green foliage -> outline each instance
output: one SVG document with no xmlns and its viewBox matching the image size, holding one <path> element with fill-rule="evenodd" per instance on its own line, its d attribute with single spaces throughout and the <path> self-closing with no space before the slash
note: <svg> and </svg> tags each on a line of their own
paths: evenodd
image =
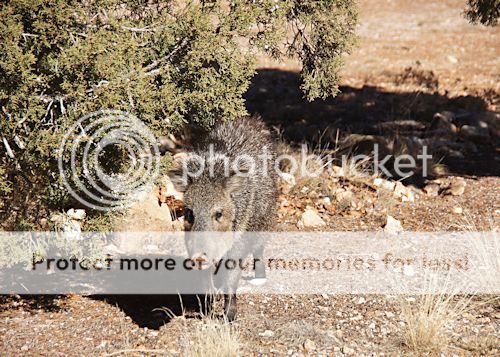
<svg viewBox="0 0 500 357">
<path fill-rule="evenodd" d="M 467 9 L 466 7 L 465 13 L 466 17 L 473 23 L 480 23 L 484 25 L 493 26 L 497 24 L 500 13 L 500 0 L 468 0 Z"/>
<path fill-rule="evenodd" d="M 56 192 L 62 190 L 57 169 L 58 149 L 65 131 L 82 116 L 101 109 L 116 109 L 130 112 L 147 124 L 157 134 L 174 131 L 188 121 L 210 126 L 219 120 L 230 120 L 246 113 L 243 96 L 255 71 L 257 53 L 261 51 L 278 58 L 283 56 L 296 57 L 302 61 L 303 90 L 309 101 L 337 94 L 342 55 L 350 51 L 353 41 L 357 15 L 354 0 L 289 0 L 188 1 L 94 0 L 82 2 L 74 0 L 11 0 L 0 4 L 0 133 L 1 139 L 0 176 L 7 179 L 0 183 L 0 189 L 7 202 L 15 196 L 33 203 L 37 210 L 50 204 L 58 208 L 68 204 L 68 196 Z M 22 208 L 23 215 L 30 211 Z"/>
</svg>

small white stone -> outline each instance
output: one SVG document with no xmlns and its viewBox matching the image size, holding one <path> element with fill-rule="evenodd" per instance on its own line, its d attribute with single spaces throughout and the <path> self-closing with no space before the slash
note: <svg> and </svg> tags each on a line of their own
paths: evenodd
<svg viewBox="0 0 500 357">
<path fill-rule="evenodd" d="M 390 234 L 394 234 L 400 232 L 404 230 L 400 221 L 389 215 L 387 217 L 386 223 L 384 226 L 384 231 Z"/>
<path fill-rule="evenodd" d="M 275 333 L 273 331 L 269 330 L 265 330 L 264 332 L 260 333 L 259 332 L 259 336 L 264 337 L 273 337 Z"/>
<path fill-rule="evenodd" d="M 363 297 L 360 297 L 357 302 L 357 304 L 364 304 L 366 301 L 367 300 Z"/>
<path fill-rule="evenodd" d="M 86 215 L 86 213 L 84 209 L 74 209 L 72 208 L 67 211 L 67 216 L 71 218 L 72 219 L 78 220 L 82 220 L 85 219 Z"/>
<path fill-rule="evenodd" d="M 392 191 L 394 190 L 396 184 L 393 182 L 380 178 L 375 178 L 373 182 L 373 184 L 377 187 L 379 187 Z"/>
<path fill-rule="evenodd" d="M 279 175 L 285 182 L 291 186 L 293 186 L 297 183 L 296 182 L 295 176 L 289 173 L 280 173 Z"/>
<path fill-rule="evenodd" d="M 463 212 L 463 211 L 462 207 L 457 206 L 453 208 L 453 213 L 458 214 L 462 214 Z"/>
<path fill-rule="evenodd" d="M 305 351 L 308 352 L 314 351 L 316 349 L 316 345 L 315 344 L 312 340 L 308 339 L 306 339 L 303 345 Z"/>
</svg>

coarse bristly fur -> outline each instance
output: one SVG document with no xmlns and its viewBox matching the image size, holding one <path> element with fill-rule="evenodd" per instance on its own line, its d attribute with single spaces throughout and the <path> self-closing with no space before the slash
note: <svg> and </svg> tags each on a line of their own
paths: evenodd
<svg viewBox="0 0 500 357">
<path fill-rule="evenodd" d="M 178 189 L 184 191 L 185 211 L 185 231 L 198 232 L 230 231 L 235 232 L 262 232 L 272 230 L 275 225 L 277 194 L 275 163 L 276 155 L 273 141 L 269 131 L 260 119 L 253 117 L 244 117 L 236 120 L 217 124 L 212 130 L 193 138 L 193 150 L 181 169 L 169 174 Z M 194 234 L 186 233 L 186 247 L 192 260 L 209 264 L 232 253 L 240 256 L 248 252 L 258 259 L 262 258 L 263 246 L 258 243 L 242 243 L 235 238 L 235 241 L 193 238 Z M 229 320 L 234 319 L 236 312 L 236 288 L 241 272 L 228 272 L 223 283 L 226 289 L 226 312 Z M 256 277 L 261 278 L 265 277 L 265 268 L 262 264 L 256 267 Z M 183 169 L 196 174 L 187 176 Z"/>
<path fill-rule="evenodd" d="M 186 208 L 190 211 L 186 218 L 186 229 L 193 231 L 268 231 L 274 226 L 277 196 L 276 173 L 273 165 L 276 157 L 273 140 L 269 131 L 260 119 L 253 117 L 244 117 L 233 121 L 220 123 L 210 131 L 195 138 L 192 154 L 204 163 L 203 171 L 190 178 L 181 185 L 179 183 L 183 176 L 182 170 L 171 174 L 177 187 L 183 191 Z M 187 165 L 190 173 L 197 172 L 200 168 L 200 161 L 190 160 Z M 249 168 L 245 158 L 251 158 L 254 164 L 253 173 L 247 172 Z M 215 219 L 217 211 L 222 214 L 219 220 Z M 224 164 L 225 157 L 229 161 L 229 165 Z M 235 166 L 242 175 L 234 171 Z"/>
</svg>

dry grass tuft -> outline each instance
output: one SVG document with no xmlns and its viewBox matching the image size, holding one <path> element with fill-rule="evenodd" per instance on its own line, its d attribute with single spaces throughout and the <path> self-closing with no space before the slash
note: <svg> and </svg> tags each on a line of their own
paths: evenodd
<svg viewBox="0 0 500 357">
<path fill-rule="evenodd" d="M 410 303 L 408 299 L 401 299 L 402 315 L 406 323 L 402 336 L 402 343 L 410 350 L 419 353 L 433 351 L 441 351 L 448 343 L 448 337 L 445 330 L 447 325 L 453 322 L 464 312 L 469 308 L 470 299 L 468 298 L 451 294 L 435 294 L 429 293 L 418 297 L 414 303 Z"/>
<path fill-rule="evenodd" d="M 449 337 L 447 329 L 466 312 L 477 308 L 485 303 L 473 298 L 477 296 L 467 288 L 468 284 L 464 281 L 465 286 L 459 286 L 451 285 L 447 277 L 444 281 L 434 274 L 429 274 L 424 277 L 425 281 L 422 294 L 412 298 L 405 297 L 404 295 L 399 299 L 401 307 L 401 314 L 406 323 L 402 335 L 402 343 L 410 350 L 418 354 L 426 352 L 437 352 L 441 351 L 448 345 Z"/>
<path fill-rule="evenodd" d="M 227 320 L 219 319 L 212 316 L 205 316 L 193 332 L 189 333 L 189 342 L 184 354 L 187 357 L 230 357 L 242 355 L 242 345 L 239 333 L 235 325 L 230 324 Z"/>
</svg>

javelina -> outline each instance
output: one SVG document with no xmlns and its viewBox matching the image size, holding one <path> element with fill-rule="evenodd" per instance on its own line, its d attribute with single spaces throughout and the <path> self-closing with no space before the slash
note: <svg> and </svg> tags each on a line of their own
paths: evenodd
<svg viewBox="0 0 500 357">
<path fill-rule="evenodd" d="M 201 232 L 229 231 L 234 232 L 257 232 L 270 231 L 275 223 L 276 205 L 277 198 L 276 173 L 274 167 L 276 156 L 271 136 L 261 119 L 244 117 L 233 121 L 218 124 L 204 136 L 194 140 L 193 151 L 187 160 L 182 165 L 182 169 L 169 173 L 178 190 L 184 191 L 185 211 L 184 219 L 186 231 Z M 241 242 L 244 238 L 242 234 L 234 234 L 232 240 L 200 239 L 198 235 L 186 233 L 186 246 L 191 259 L 202 267 L 211 267 L 212 263 L 226 256 L 242 256 L 250 254 L 254 256 L 256 278 L 265 278 L 265 267 L 262 261 L 263 245 L 256 240 Z M 236 289 L 241 273 L 238 269 L 225 275 L 222 282 L 225 295 L 225 313 L 229 321 L 235 320 L 236 312 Z"/>
</svg>

